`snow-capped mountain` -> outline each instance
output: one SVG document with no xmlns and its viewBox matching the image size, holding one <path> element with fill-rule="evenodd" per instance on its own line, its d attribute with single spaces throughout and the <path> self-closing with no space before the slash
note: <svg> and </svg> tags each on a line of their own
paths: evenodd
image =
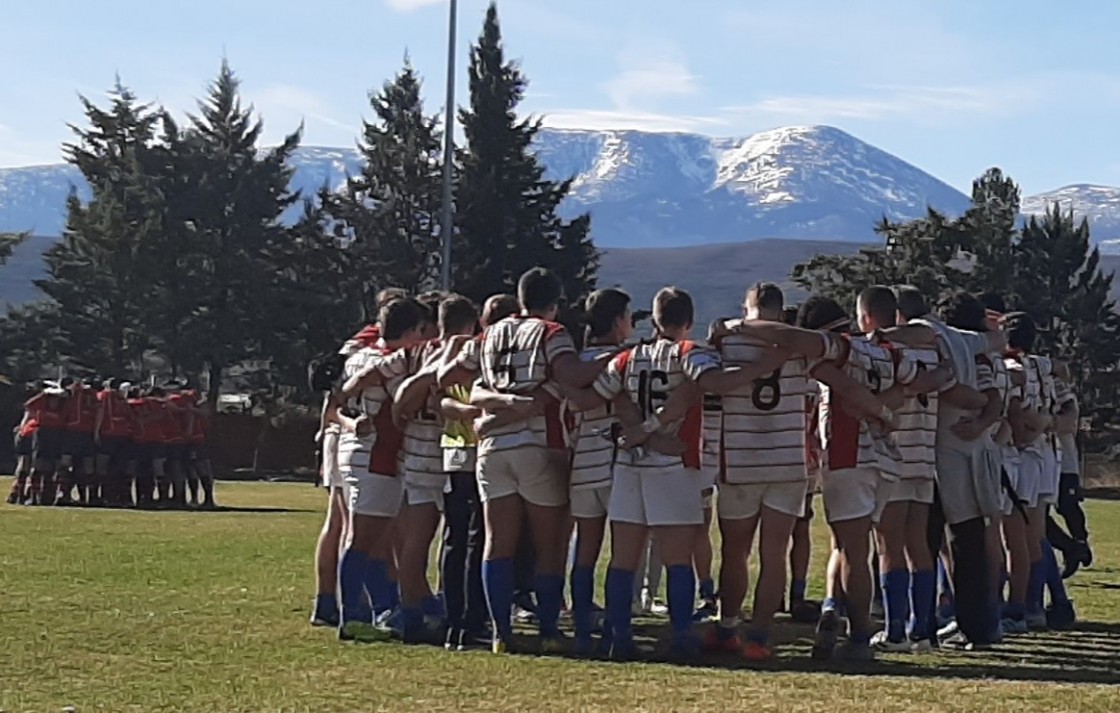
<svg viewBox="0 0 1120 713">
<path fill-rule="evenodd" d="M 1087 184 L 1075 184 L 1026 198 L 1022 202 L 1022 212 L 1027 215 L 1039 215 L 1047 211 L 1056 203 L 1060 204 L 1063 211 L 1073 210 L 1076 217 L 1089 219 L 1093 241 L 1100 245 L 1102 252 L 1120 254 L 1120 188 Z"/>
<path fill-rule="evenodd" d="M 569 215 L 591 211 L 594 240 L 602 247 L 668 247 L 780 238 L 873 242 L 872 227 L 884 214 L 892 218 L 918 217 L 930 206 L 955 215 L 968 205 L 968 197 L 914 166 L 839 129 L 823 126 L 779 128 L 743 138 L 711 138 L 695 134 L 542 129 L 534 145 L 551 178 L 573 178 L 572 194 L 562 209 Z M 0 231 L 28 231 L 45 236 L 59 236 L 65 225 L 65 199 L 73 187 L 85 199 L 89 192 L 77 170 L 66 164 L 0 169 Z M 325 185 L 335 190 L 361 167 L 360 156 L 354 148 L 301 147 L 291 159 L 295 172 L 292 186 L 309 196 Z M 1042 211 L 1047 200 L 1072 201 L 1076 213 L 1090 216 L 1098 240 L 1120 237 L 1120 189 L 1086 186 L 1073 186 L 1024 200 L 1024 213 Z M 287 217 L 294 220 L 299 210 L 296 205 Z"/>
</svg>

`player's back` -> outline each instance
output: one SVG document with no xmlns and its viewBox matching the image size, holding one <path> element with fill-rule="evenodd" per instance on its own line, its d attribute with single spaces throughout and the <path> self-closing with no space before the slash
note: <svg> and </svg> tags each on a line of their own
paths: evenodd
<svg viewBox="0 0 1120 713">
<path fill-rule="evenodd" d="M 908 395 L 903 404 L 896 412 L 897 428 L 893 435 L 901 459 L 898 475 L 902 478 L 934 478 L 936 463 L 936 446 L 939 402 L 939 394 L 935 391 L 926 394 Z M 914 361 L 919 369 L 925 371 L 935 371 L 942 362 L 943 356 L 935 345 L 913 347 L 899 345 L 898 349 Z"/>
<path fill-rule="evenodd" d="M 660 338 L 651 342 L 640 344 L 622 355 L 624 368 L 620 371 L 616 367 L 608 369 L 607 376 L 622 379 L 621 385 L 639 407 L 644 419 L 654 415 L 677 390 L 696 382 L 705 369 L 721 364 L 717 352 L 702 348 L 690 340 L 675 341 Z M 702 443 L 702 406 L 699 398 L 684 418 L 663 427 L 660 431 L 663 435 L 674 436 L 684 442 L 686 449 L 684 456 L 669 456 L 653 452 L 634 464 L 638 467 L 661 467 L 682 463 L 689 468 L 699 468 Z"/>
<path fill-rule="evenodd" d="M 571 477 L 572 488 L 591 488 L 598 487 L 610 482 L 615 448 L 612 442 L 601 434 L 610 429 L 617 420 L 609 404 L 587 411 L 573 413 L 575 425 L 574 434 L 575 438 Z M 593 361 L 616 350 L 616 346 L 605 345 L 586 347 L 580 354 L 581 361 Z"/>
<path fill-rule="evenodd" d="M 430 393 L 421 408 L 407 423 L 404 433 L 404 467 L 406 478 L 419 474 L 433 474 L 444 478 L 443 461 L 443 450 L 440 444 L 443 432 L 443 422 L 431 402 Z M 439 340 L 431 340 L 408 351 L 408 374 L 416 374 L 440 354 L 442 346 Z"/>
<path fill-rule="evenodd" d="M 755 380 L 751 386 L 729 392 L 723 396 L 723 450 L 726 467 L 725 480 L 731 483 L 779 482 L 805 480 L 806 401 L 810 394 L 810 381 L 807 373 L 808 365 L 804 359 L 790 359 L 765 378 Z M 724 363 L 730 366 L 746 366 L 760 361 L 769 350 L 769 346 L 742 334 L 732 334 L 720 340 L 718 346 Z"/>
<path fill-rule="evenodd" d="M 479 374 L 482 385 L 491 390 L 507 394 L 530 395 L 553 377 L 553 364 L 560 356 L 574 351 L 573 342 L 564 327 L 558 323 L 534 317 L 511 316 L 489 327 L 483 334 L 480 347 Z M 566 446 L 567 437 L 561 414 L 561 402 L 554 398 L 549 401 L 544 414 L 531 417 L 525 421 L 498 427 L 479 443 L 480 453 L 530 446 L 561 448 Z"/>
</svg>

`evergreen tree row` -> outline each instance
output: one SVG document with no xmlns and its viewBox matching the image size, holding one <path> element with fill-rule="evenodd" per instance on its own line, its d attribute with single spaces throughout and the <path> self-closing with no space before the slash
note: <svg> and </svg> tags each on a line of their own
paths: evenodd
<svg viewBox="0 0 1120 713">
<path fill-rule="evenodd" d="M 325 186 L 313 197 L 291 190 L 291 158 L 301 139 L 299 127 L 274 148 L 261 148 L 262 119 L 241 103 L 237 79 L 226 61 L 197 109 L 181 126 L 166 110 L 143 102 L 118 80 L 105 107 L 82 97 L 85 124 L 71 127 L 76 138 L 63 147 L 66 160 L 81 170 L 93 194 L 88 203 L 71 194 L 65 234 L 45 255 L 47 275 L 35 283 L 49 299 L 14 310 L 0 322 L 2 372 L 28 379 L 41 375 L 47 366 L 97 374 L 142 377 L 156 369 L 218 385 L 232 370 L 251 373 L 254 387 L 273 393 L 303 384 L 305 364 L 315 355 L 333 347 L 376 313 L 375 294 L 388 285 L 419 292 L 436 288 L 441 269 L 442 131 L 438 116 L 424 113 L 420 78 L 406 59 L 402 70 L 369 97 L 372 113 L 358 140 L 363 169 L 336 192 Z M 589 237 L 589 217 L 566 222 L 556 213 L 571 184 L 547 180 L 530 147 L 541 121 L 517 116 L 527 81 L 516 63 L 505 58 L 497 12 L 491 4 L 479 40 L 471 47 L 469 103 L 458 112 L 467 141 L 456 153 L 452 288 L 477 300 L 513 288 L 519 273 L 534 265 L 549 265 L 563 277 L 571 300 L 593 290 L 599 257 Z M 17 238 L 0 238 L 0 261 L 6 258 Z M 300 219 L 290 226 L 281 217 L 301 210 Z"/>
<path fill-rule="evenodd" d="M 956 219 L 931 209 L 924 218 L 899 222 L 884 219 L 875 229 L 884 244 L 849 256 L 819 255 L 793 268 L 793 279 L 811 291 L 825 294 L 852 305 L 858 292 L 870 284 L 912 285 L 922 290 L 933 303 L 957 290 L 999 294 L 1012 310 L 1028 312 L 1039 326 L 1038 351 L 1068 360 L 1081 402 L 1082 415 L 1091 418 L 1096 441 L 1115 441 L 1109 430 L 1120 415 L 1120 318 L 1110 294 L 1113 274 L 1101 272 L 1099 250 L 1091 244 L 1088 224 L 1055 205 L 1044 215 L 1019 222 L 1020 190 L 1011 179 L 995 167 L 973 182 L 971 207 Z"/>
</svg>

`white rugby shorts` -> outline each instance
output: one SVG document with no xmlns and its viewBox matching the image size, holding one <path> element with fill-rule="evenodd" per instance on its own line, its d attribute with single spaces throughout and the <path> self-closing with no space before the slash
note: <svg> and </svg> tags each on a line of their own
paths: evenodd
<svg viewBox="0 0 1120 713">
<path fill-rule="evenodd" d="M 822 493 L 827 523 L 842 522 L 870 517 L 873 523 L 878 522 L 884 509 L 888 502 L 895 481 L 883 476 L 877 468 L 859 467 L 825 472 L 822 477 Z"/>
<path fill-rule="evenodd" d="M 754 517 L 760 513 L 763 507 L 798 518 L 804 515 L 809 487 L 807 480 L 798 482 L 756 483 L 743 484 L 725 483 L 720 485 L 717 501 L 718 518 L 725 520 L 741 520 Z"/>
<path fill-rule="evenodd" d="M 931 479 L 915 478 L 911 479 L 901 479 L 894 483 L 887 503 L 904 502 L 910 502 L 922 504 L 930 504 L 934 503 L 935 481 Z"/>
<path fill-rule="evenodd" d="M 1035 449 L 1020 450 L 1018 487 L 1017 492 L 1027 508 L 1037 507 L 1040 501 L 1040 493 L 1045 463 L 1043 455 Z"/>
<path fill-rule="evenodd" d="M 479 453 L 477 460 L 477 477 L 482 502 L 517 494 L 528 503 L 543 507 L 558 507 L 568 504 L 568 456 L 566 451 L 535 446 L 524 446 L 511 449 Z"/>
<path fill-rule="evenodd" d="M 651 527 L 666 526 L 702 525 L 704 521 L 704 510 L 701 491 L 705 489 L 704 476 L 699 470 L 676 466 L 661 469 L 653 468 L 637 468 L 619 463 L 616 467 L 609 505 L 609 519 L 613 522 L 637 524 Z"/>
<path fill-rule="evenodd" d="M 345 482 L 349 489 L 349 503 L 351 512 L 355 515 L 394 518 L 399 514 L 404 495 L 402 479 L 396 476 L 375 474 L 363 469 L 354 470 L 343 468 L 343 475 Z"/>
<path fill-rule="evenodd" d="M 591 488 L 572 489 L 570 493 L 570 507 L 572 517 L 580 519 L 593 519 L 605 517 L 608 512 L 612 488 L 612 484 L 608 483 L 599 487 Z"/>
</svg>

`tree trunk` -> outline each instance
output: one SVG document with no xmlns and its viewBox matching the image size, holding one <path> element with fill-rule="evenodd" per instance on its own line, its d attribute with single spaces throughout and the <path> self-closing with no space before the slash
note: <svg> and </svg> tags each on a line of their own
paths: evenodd
<svg viewBox="0 0 1120 713">
<path fill-rule="evenodd" d="M 216 414 L 218 410 L 217 407 L 223 372 L 223 366 L 213 359 L 208 363 L 207 404 L 212 414 Z"/>
</svg>

